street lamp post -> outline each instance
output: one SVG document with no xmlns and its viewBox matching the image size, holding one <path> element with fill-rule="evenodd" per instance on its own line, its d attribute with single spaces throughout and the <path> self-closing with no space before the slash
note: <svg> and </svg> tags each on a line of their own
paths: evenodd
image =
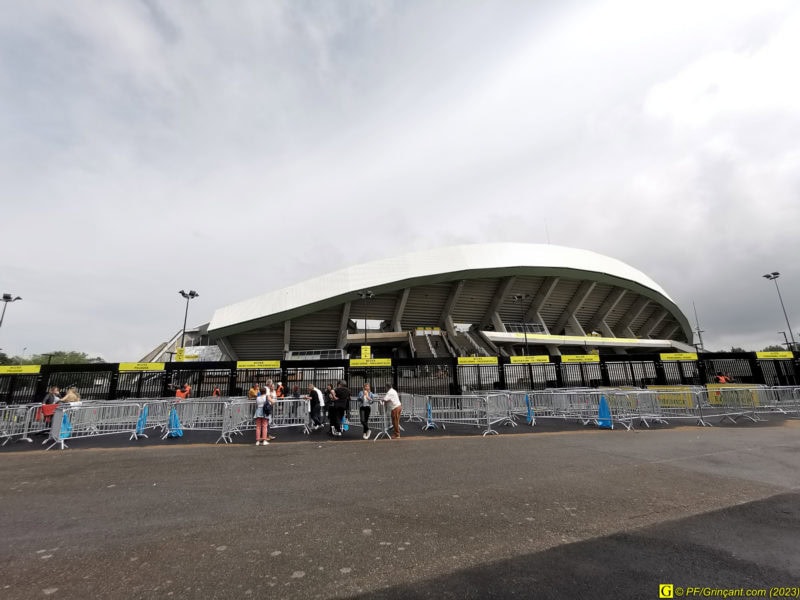
<svg viewBox="0 0 800 600">
<path fill-rule="evenodd" d="M 528 340 L 527 335 L 527 326 L 525 318 L 525 309 L 522 303 L 526 300 L 530 300 L 531 296 L 527 294 L 516 294 L 512 296 L 512 300 L 519 305 L 520 309 L 521 321 L 522 323 L 525 343 L 525 347 L 524 354 L 527 355 L 529 354 Z"/>
<path fill-rule="evenodd" d="M 785 331 L 778 331 L 778 333 L 783 335 L 787 349 L 791 348 L 790 344 Z"/>
<path fill-rule="evenodd" d="M 2 313 L 0 313 L 0 328 L 2 325 L 5 313 L 8 303 L 17 301 L 23 299 L 19 296 L 14 296 L 9 293 L 4 293 L 0 299 L 4 303 L 3 306 Z"/>
<path fill-rule="evenodd" d="M 190 290 L 188 293 L 183 290 L 179 290 L 179 294 L 186 299 L 186 303 L 185 314 L 182 332 L 181 337 L 181 348 L 185 347 L 184 346 L 184 341 L 187 322 L 189 304 L 190 300 L 195 298 L 200 295 L 194 290 Z"/>
<path fill-rule="evenodd" d="M 374 297 L 374 293 L 370 290 L 365 290 L 358 293 L 359 297 L 364 301 L 364 311 L 365 309 L 364 318 L 364 346 L 368 346 L 367 333 L 368 307 L 368 300 Z"/>
<path fill-rule="evenodd" d="M 780 272 L 771 272 L 762 276 L 766 279 L 771 280 L 775 283 L 776 289 L 789 332 L 791 340 L 791 347 L 792 351 L 796 350 L 796 345 L 794 336 L 785 307 L 777 280 L 780 276 Z"/>
</svg>

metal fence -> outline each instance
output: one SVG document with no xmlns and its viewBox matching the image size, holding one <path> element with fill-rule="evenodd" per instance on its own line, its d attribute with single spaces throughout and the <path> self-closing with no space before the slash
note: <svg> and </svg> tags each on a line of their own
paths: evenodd
<svg viewBox="0 0 800 600">
<path fill-rule="evenodd" d="M 798 359 L 760 359 L 756 353 L 708 353 L 699 355 L 699 360 L 662 360 L 660 355 L 638 355 L 626 357 L 601 355 L 596 363 L 562 363 L 560 357 L 552 356 L 547 363 L 522 364 L 512 363 L 510 357 L 497 357 L 497 365 L 460 365 L 457 358 L 393 359 L 389 367 L 351 367 L 348 360 L 302 360 L 280 361 L 280 367 L 259 369 L 239 369 L 236 362 L 165 363 L 161 371 L 129 372 L 120 370 L 117 363 L 74 365 L 42 365 L 37 374 L 6 372 L 0 373 L 0 403 L 21 404 L 41 401 L 49 386 L 76 387 L 84 399 L 137 400 L 173 396 L 176 387 L 189 383 L 194 397 L 209 396 L 218 388 L 222 397 L 243 396 L 253 384 L 264 384 L 267 379 L 283 382 L 288 393 L 296 386 L 303 395 L 310 382 L 320 389 L 343 378 L 354 391 L 368 380 L 375 391 L 382 391 L 384 384 L 391 383 L 400 392 L 424 395 L 447 395 L 478 394 L 503 390 L 519 391 L 564 388 L 687 385 L 702 385 L 713 382 L 716 372 L 728 373 L 737 384 L 792 387 L 800 385 L 800 365 Z"/>
</svg>

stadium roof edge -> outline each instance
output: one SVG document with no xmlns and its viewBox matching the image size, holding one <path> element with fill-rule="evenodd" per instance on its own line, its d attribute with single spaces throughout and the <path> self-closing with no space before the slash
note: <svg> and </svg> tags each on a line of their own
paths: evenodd
<svg viewBox="0 0 800 600">
<path fill-rule="evenodd" d="M 542 244 L 506 243 L 491 243 L 454 246 L 416 252 L 348 267 L 215 310 L 208 332 L 215 338 L 267 325 L 357 299 L 359 291 L 369 289 L 378 294 L 418 285 L 489 276 L 521 275 L 528 274 L 577 277 L 623 285 L 668 306 L 688 333 L 690 327 L 683 314 L 664 290 L 647 275 L 622 261 L 587 250 Z"/>
</svg>

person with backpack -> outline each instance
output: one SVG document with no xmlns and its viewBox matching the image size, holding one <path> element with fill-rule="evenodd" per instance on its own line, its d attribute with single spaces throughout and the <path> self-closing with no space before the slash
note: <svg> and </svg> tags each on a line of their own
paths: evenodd
<svg viewBox="0 0 800 600">
<path fill-rule="evenodd" d="M 334 398 L 332 403 L 333 405 L 331 415 L 331 435 L 339 438 L 342 434 L 342 424 L 344 416 L 349 404 L 350 398 L 350 390 L 348 389 L 344 380 L 339 380 L 336 387 L 333 391 Z"/>
<path fill-rule="evenodd" d="M 272 405 L 270 401 L 267 387 L 262 387 L 258 392 L 256 398 L 255 423 L 256 421 L 256 440 L 255 445 L 268 445 L 268 421 L 272 409 Z"/>
</svg>

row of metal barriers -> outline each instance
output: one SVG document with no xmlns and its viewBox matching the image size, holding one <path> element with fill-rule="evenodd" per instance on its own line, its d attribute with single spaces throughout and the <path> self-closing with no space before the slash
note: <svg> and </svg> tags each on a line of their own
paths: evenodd
<svg viewBox="0 0 800 600">
<path fill-rule="evenodd" d="M 721 384 L 705 386 L 671 386 L 636 389 L 609 388 L 605 389 L 553 389 L 534 391 L 517 391 L 463 396 L 427 396 L 407 395 L 403 402 L 403 412 L 408 420 L 423 422 L 423 429 L 433 429 L 450 425 L 465 425 L 482 429 L 483 435 L 496 434 L 498 425 L 516 426 L 520 421 L 535 427 L 537 420 L 551 419 L 612 428 L 619 426 L 629 430 L 637 426 L 650 427 L 654 424 L 685 423 L 708 426 L 726 421 L 735 423 L 742 419 L 752 422 L 763 421 L 768 413 L 800 418 L 800 386 L 775 387 Z"/>
<path fill-rule="evenodd" d="M 724 421 L 737 422 L 742 419 L 758 423 L 768 414 L 781 414 L 793 417 L 800 417 L 800 387 L 778 387 L 731 385 L 711 385 L 632 389 L 555 389 L 521 392 L 498 392 L 458 396 L 401 394 L 403 423 L 417 423 L 424 430 L 461 426 L 476 428 L 484 435 L 497 434 L 498 426 L 516 427 L 521 422 L 534 427 L 539 420 L 554 419 L 611 428 L 619 426 L 629 429 L 656 424 L 689 423 L 706 426 Z M 0 439 L 3 445 L 14 439 L 32 442 L 35 436 L 46 436 L 43 446 L 67 448 L 66 440 L 116 434 L 128 434 L 132 440 L 151 435 L 182 437 L 185 430 L 219 432 L 218 442 L 228 443 L 254 429 L 255 401 L 245 398 L 203 398 L 179 401 L 172 397 L 144 401 L 94 401 L 77 404 L 58 405 L 51 417 L 44 416 L 42 404 L 0 406 Z M 307 435 L 310 431 L 309 403 L 303 399 L 283 399 L 274 404 L 270 424 L 271 429 L 297 428 Z M 367 425 L 378 432 L 376 439 L 388 434 L 390 427 L 388 412 L 379 401 L 372 411 Z M 353 398 L 349 415 L 358 417 L 357 401 Z"/>
</svg>

